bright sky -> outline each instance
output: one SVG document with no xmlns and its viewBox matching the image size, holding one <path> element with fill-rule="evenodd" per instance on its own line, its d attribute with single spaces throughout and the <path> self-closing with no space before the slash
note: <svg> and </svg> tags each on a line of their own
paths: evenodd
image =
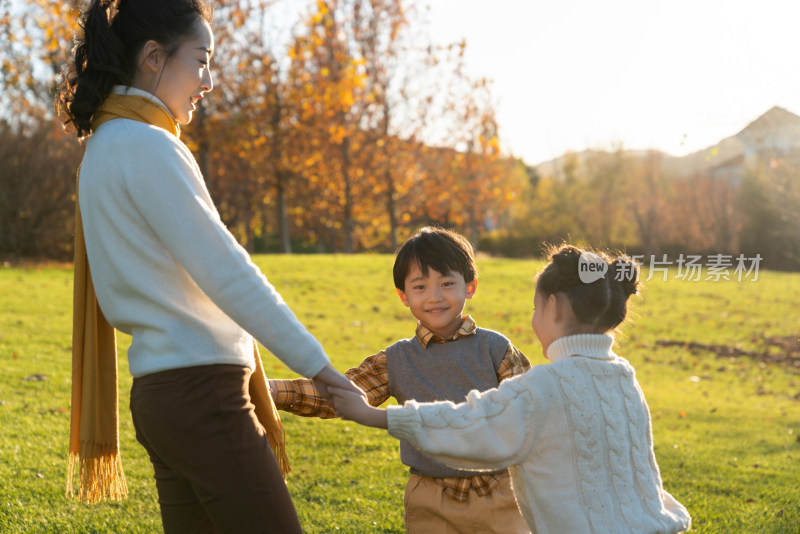
<svg viewBox="0 0 800 534">
<path fill-rule="evenodd" d="M 630 149 L 655 148 L 677 156 L 708 147 L 737 132 L 776 104 L 800 115 L 800 0 L 418 0 L 419 5 L 428 2 L 431 39 L 440 44 L 467 40 L 467 67 L 474 77 L 484 76 L 493 79 L 501 141 L 506 151 L 534 165 L 572 150 L 611 148 L 619 143 Z M 285 0 L 274 5 L 273 29 L 278 40 L 288 40 L 292 24 L 311 1 Z"/>
<path fill-rule="evenodd" d="M 440 44 L 467 38 L 466 58 L 471 74 L 493 78 L 501 140 L 507 151 L 533 165 L 572 150 L 610 147 L 619 142 L 626 148 L 656 148 L 676 156 L 702 149 L 736 133 L 776 104 L 800 115 L 800 0 L 430 0 L 431 38 Z"/>
</svg>

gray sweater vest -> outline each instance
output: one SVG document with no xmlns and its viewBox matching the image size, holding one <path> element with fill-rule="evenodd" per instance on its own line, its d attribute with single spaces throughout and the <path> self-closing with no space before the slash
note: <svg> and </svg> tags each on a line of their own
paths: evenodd
<svg viewBox="0 0 800 534">
<path fill-rule="evenodd" d="M 386 349 L 389 387 L 390 394 L 402 405 L 407 400 L 426 402 L 447 400 L 459 403 L 464 401 L 468 392 L 474 389 L 484 391 L 498 386 L 497 370 L 505 355 L 510 341 L 501 334 L 490 330 L 478 328 L 474 334 L 446 343 L 430 343 L 425 348 L 416 337 L 399 341 Z M 435 478 L 475 476 L 479 473 L 451 468 L 435 461 L 405 440 L 400 441 L 401 461 L 410 468 L 411 473 Z"/>
</svg>

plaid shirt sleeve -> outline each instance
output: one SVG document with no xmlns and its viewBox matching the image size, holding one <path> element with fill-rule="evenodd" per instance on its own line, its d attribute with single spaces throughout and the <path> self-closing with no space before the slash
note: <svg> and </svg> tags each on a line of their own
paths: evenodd
<svg viewBox="0 0 800 534">
<path fill-rule="evenodd" d="M 312 380 L 304 378 L 291 380 L 270 380 L 273 389 L 276 408 L 301 416 L 308 417 L 335 418 L 335 413 L 327 401 L 317 390 Z M 388 382 L 388 369 L 386 363 L 386 354 L 382 351 L 365 359 L 360 365 L 345 372 L 345 376 L 353 382 L 364 391 L 370 404 L 377 407 L 390 398 Z"/>
<path fill-rule="evenodd" d="M 521 375 L 531 368 L 530 362 L 513 344 L 509 342 L 506 353 L 498 368 L 497 373 L 498 383 L 506 379 L 514 376 Z"/>
</svg>

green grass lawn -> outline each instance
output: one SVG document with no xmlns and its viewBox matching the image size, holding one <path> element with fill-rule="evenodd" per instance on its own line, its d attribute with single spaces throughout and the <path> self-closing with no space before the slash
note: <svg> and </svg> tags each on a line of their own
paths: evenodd
<svg viewBox="0 0 800 534">
<path fill-rule="evenodd" d="M 655 277 L 631 306 L 631 319 L 618 337 L 616 351 L 634 364 L 652 413 L 656 451 L 665 488 L 690 510 L 694 533 L 800 533 L 800 369 L 794 360 L 779 362 L 787 352 L 768 339 L 800 335 L 800 275 L 760 271 L 758 281 L 693 282 Z M 160 531 L 160 518 L 150 466 L 143 449 L 135 440 L 127 404 L 131 380 L 124 355 L 130 339 L 120 335 L 121 443 L 123 462 L 131 495 L 126 501 L 87 506 L 64 498 L 69 419 L 72 270 L 67 266 L 0 267 L 0 527 L 0 532 L 105 533 L 147 533 Z M 403 532 L 402 499 L 407 473 L 399 461 L 397 442 L 382 432 L 346 422 L 305 419 L 283 413 L 293 470 L 287 481 L 304 528 L 309 533 Z M 396 296 L 391 277 L 391 255 L 317 256 L 259 256 L 254 258 L 300 318 L 327 348 L 335 366 L 343 371 L 396 340 L 413 335 L 414 321 Z M 480 326 L 502 331 L 537 365 L 546 363 L 530 326 L 533 292 L 531 279 L 541 265 L 531 260 L 481 259 L 479 290 L 467 307 Z M 293 378 L 293 373 L 270 354 L 264 353 L 265 370 L 272 378 Z"/>
</svg>

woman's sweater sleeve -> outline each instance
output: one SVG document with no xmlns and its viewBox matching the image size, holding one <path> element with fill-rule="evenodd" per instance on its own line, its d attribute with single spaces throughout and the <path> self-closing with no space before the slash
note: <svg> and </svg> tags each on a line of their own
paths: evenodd
<svg viewBox="0 0 800 534">
<path fill-rule="evenodd" d="M 474 390 L 469 393 L 465 402 L 457 405 L 449 401 L 420 404 L 415 401 L 407 401 L 404 406 L 391 406 L 387 408 L 388 430 L 391 435 L 409 442 L 427 454 L 448 465 L 458 468 L 493 470 L 505 468 L 522 462 L 530 451 L 535 431 L 531 421 L 536 408 L 536 399 L 524 382 L 531 376 L 524 375 L 502 381 L 498 388 L 482 392 Z"/>
<path fill-rule="evenodd" d="M 211 200 L 193 157 L 181 142 L 160 131 L 158 135 L 145 136 L 135 148 L 135 154 L 147 154 L 146 158 L 137 163 L 137 173 L 129 173 L 125 178 L 130 198 L 168 251 L 187 272 L 202 291 L 224 312 L 293 370 L 304 376 L 313 377 L 328 364 L 329 360 L 320 344 L 299 321 L 278 293 L 223 224 Z"/>
</svg>

